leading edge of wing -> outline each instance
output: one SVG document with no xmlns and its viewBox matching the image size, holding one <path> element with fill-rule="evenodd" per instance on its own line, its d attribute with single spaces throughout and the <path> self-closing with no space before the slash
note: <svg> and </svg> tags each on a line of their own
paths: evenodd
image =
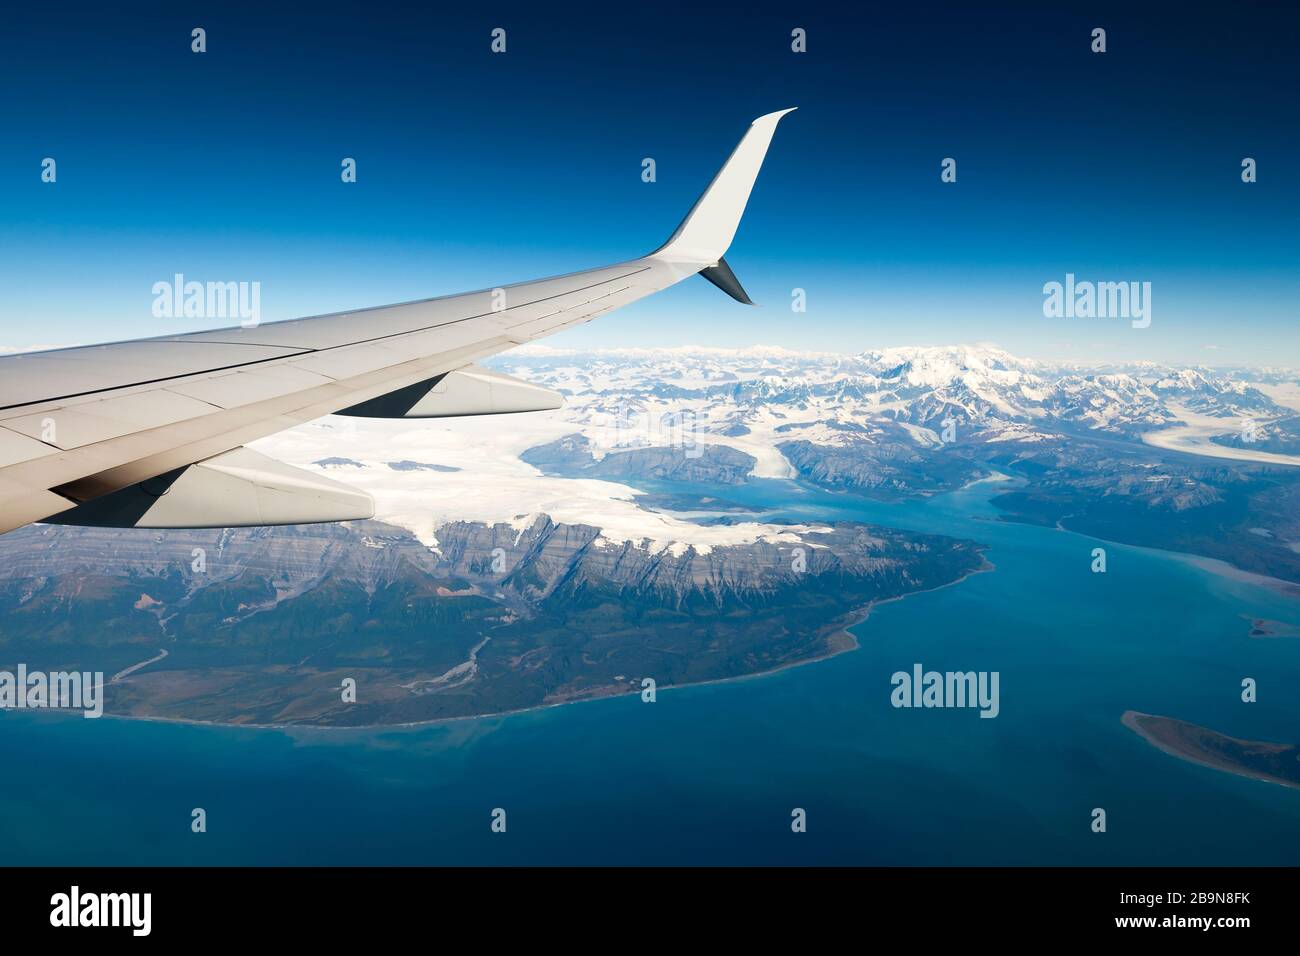
<svg viewBox="0 0 1300 956">
<path fill-rule="evenodd" d="M 42 442 L 24 435 L 12 409 L 0 418 L 0 432 L 28 442 L 13 455 L 0 453 L 0 533 L 222 453 L 303 422 L 344 409 L 420 380 L 592 319 L 707 269 L 730 245 L 776 126 L 787 110 L 758 118 L 668 242 L 646 258 L 622 263 L 623 267 L 647 267 L 642 281 L 611 273 L 588 292 L 559 288 L 553 304 L 541 295 L 548 279 L 503 288 L 535 287 L 539 298 L 491 315 L 473 299 L 489 291 L 334 314 L 335 322 L 347 320 L 356 342 L 325 346 L 337 359 L 317 354 L 285 354 L 257 364 L 264 369 L 292 366 L 316 376 L 310 388 L 280 382 L 274 397 L 250 399 L 238 395 L 230 402 L 179 414 L 174 406 L 152 417 L 133 407 L 134 422 L 96 413 L 97 406 L 129 391 L 142 400 L 130 369 L 111 362 L 102 369 L 93 351 L 103 345 L 14 356 L 14 371 L 37 358 L 56 381 L 65 356 L 69 372 L 93 370 L 105 395 L 84 395 L 65 408 L 50 401 L 40 411 L 53 417 L 76 410 L 69 441 Z M 395 316 L 379 313 L 462 297 L 476 322 L 455 325 L 460 313 L 444 315 L 460 332 L 443 331 L 443 322 L 385 329 Z M 291 325 L 303 333 L 321 316 L 253 327 L 245 341 L 253 345 L 258 332 Z M 206 364 L 168 370 L 198 384 L 217 377 Z M 135 342 L 199 342 L 212 332 L 139 340 Z M 161 406 L 172 402 L 160 389 Z M 598 272 L 588 269 L 568 277 Z"/>
</svg>

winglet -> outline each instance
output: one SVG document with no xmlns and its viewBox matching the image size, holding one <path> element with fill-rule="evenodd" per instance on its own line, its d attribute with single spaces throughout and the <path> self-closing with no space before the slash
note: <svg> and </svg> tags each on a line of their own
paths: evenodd
<svg viewBox="0 0 1300 956">
<path fill-rule="evenodd" d="M 754 304 L 745 291 L 724 258 L 719 258 L 716 264 L 701 270 L 699 274 L 740 303 L 748 305 Z"/>
<path fill-rule="evenodd" d="M 683 221 L 666 243 L 651 255 L 656 258 L 701 265 L 702 269 L 716 265 L 730 246 L 778 122 L 792 108 L 767 114 L 756 119 L 738 145 Z"/>
</svg>

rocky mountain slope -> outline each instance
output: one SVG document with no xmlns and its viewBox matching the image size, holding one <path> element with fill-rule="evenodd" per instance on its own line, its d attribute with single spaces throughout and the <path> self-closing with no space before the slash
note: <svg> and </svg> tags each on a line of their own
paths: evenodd
<svg viewBox="0 0 1300 956">
<path fill-rule="evenodd" d="M 432 551 L 402 529 L 375 522 L 229 531 L 153 532 L 35 526 L 0 538 L 0 664 L 119 673 L 166 650 L 167 656 L 110 684 L 107 711 L 113 713 L 245 723 L 383 724 L 497 712 L 639 690 L 647 676 L 663 686 L 753 673 L 820 657 L 848 646 L 839 626 L 873 602 L 953 582 L 984 566 L 979 547 L 970 542 L 858 525 L 795 529 L 742 546 L 653 550 L 632 543 L 611 543 L 593 526 L 556 524 L 542 515 L 524 525 L 455 522 L 438 529 L 439 548 Z M 356 681 L 357 701 L 344 703 L 340 689 L 347 678 Z"/>
</svg>

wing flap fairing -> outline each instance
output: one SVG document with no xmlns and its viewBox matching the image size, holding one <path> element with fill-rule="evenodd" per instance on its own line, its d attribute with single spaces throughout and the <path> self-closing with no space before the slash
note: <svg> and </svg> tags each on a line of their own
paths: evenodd
<svg viewBox="0 0 1300 956">
<path fill-rule="evenodd" d="M 438 418 L 517 413 L 556 409 L 563 406 L 563 396 L 557 392 L 474 364 L 337 412 L 343 416 L 382 418 Z"/>
<path fill-rule="evenodd" d="M 367 493 L 319 475 L 277 461 L 243 446 L 216 457 L 112 492 L 47 519 L 51 523 L 99 527 L 172 529 L 177 528 L 234 527 L 297 524 L 367 519 L 374 516 L 374 501 Z"/>
</svg>

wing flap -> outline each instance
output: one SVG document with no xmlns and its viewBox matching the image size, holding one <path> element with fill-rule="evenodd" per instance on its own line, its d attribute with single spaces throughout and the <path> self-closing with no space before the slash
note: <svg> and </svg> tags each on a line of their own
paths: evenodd
<svg viewBox="0 0 1300 956">
<path fill-rule="evenodd" d="M 219 456 L 112 492 L 50 518 L 50 523 L 99 527 L 174 528 L 233 527 L 297 524 L 373 518 L 374 500 L 366 493 L 320 475 L 292 467 L 247 448 L 238 448 Z"/>
<path fill-rule="evenodd" d="M 34 438 L 0 427 L 0 467 L 6 466 L 47 456 L 56 453 L 56 449 L 45 443 Z"/>
<path fill-rule="evenodd" d="M 323 375 L 287 365 L 271 365 L 207 378 L 169 385 L 167 391 L 187 396 L 220 408 L 227 409 L 292 394 L 316 387 L 330 384 L 333 380 Z"/>
<path fill-rule="evenodd" d="M 73 508 L 75 503 L 49 490 L 33 488 L 20 482 L 0 475 L 0 527 L 8 529 L 43 520 L 54 514 Z"/>
<path fill-rule="evenodd" d="M 477 365 L 471 365 L 340 411 L 340 416 L 419 419 L 517 413 L 556 409 L 563 406 L 563 396 L 556 392 Z"/>
</svg>

